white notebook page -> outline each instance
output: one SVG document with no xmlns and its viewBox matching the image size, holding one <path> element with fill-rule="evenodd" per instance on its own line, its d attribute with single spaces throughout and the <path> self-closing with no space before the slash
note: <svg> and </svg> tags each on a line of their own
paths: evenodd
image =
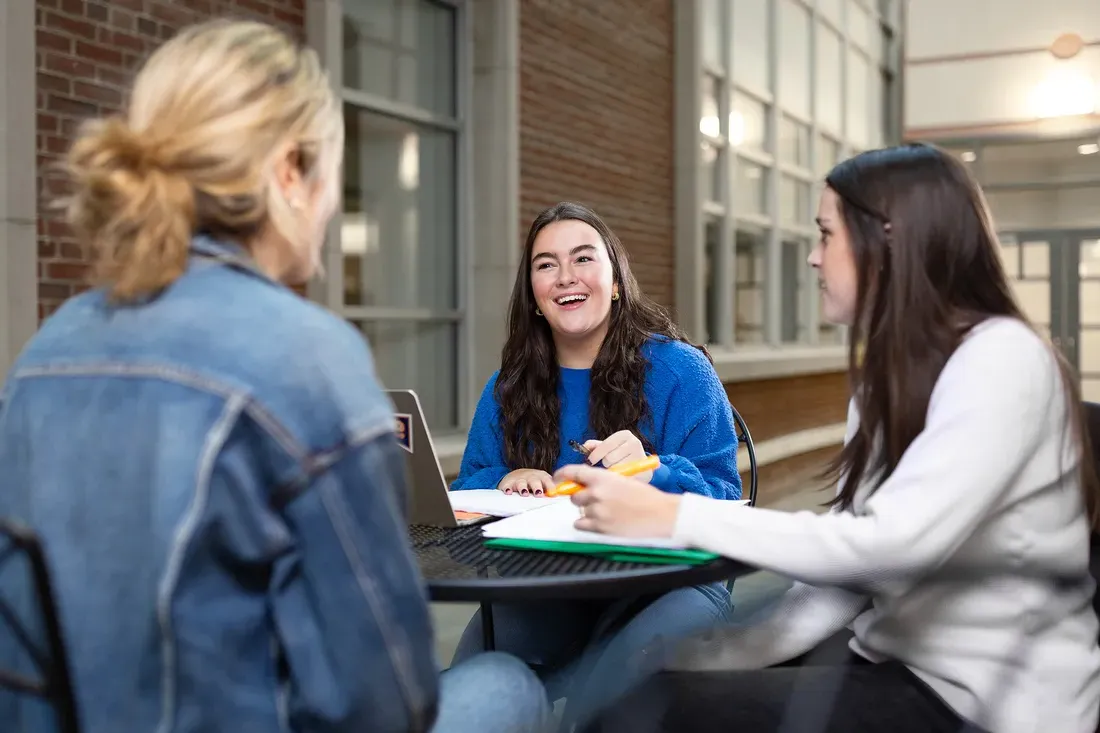
<svg viewBox="0 0 1100 733">
<path fill-rule="evenodd" d="M 580 509 L 570 502 L 553 504 L 485 525 L 483 531 L 484 537 L 565 542 L 590 543 L 644 547 L 684 549 L 685 545 L 666 538 L 629 538 L 578 530 L 572 525 L 580 516 Z"/>
<path fill-rule="evenodd" d="M 495 489 L 475 489 L 448 492 L 452 510 L 478 513 L 501 517 L 509 517 L 556 503 L 569 502 L 569 496 L 546 497 L 522 496 L 518 494 L 507 494 Z"/>
</svg>

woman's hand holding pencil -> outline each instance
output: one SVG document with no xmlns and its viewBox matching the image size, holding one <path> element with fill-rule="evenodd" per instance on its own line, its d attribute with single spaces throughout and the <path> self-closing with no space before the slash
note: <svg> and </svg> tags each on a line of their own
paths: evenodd
<svg viewBox="0 0 1100 733">
<path fill-rule="evenodd" d="M 641 477 L 642 473 L 651 478 L 653 472 L 661 465 L 658 456 L 654 455 L 637 460 L 615 464 L 606 470 L 610 472 L 622 476 L 634 478 L 645 481 Z M 584 486 L 574 481 L 564 481 L 547 490 L 546 496 L 572 495 L 582 490 Z"/>
<path fill-rule="evenodd" d="M 654 471 L 660 464 L 657 456 L 650 456 L 642 460 L 621 464 L 611 469 L 602 469 L 587 465 L 571 465 L 561 468 L 553 477 L 558 483 L 547 495 L 570 495 L 572 503 L 580 507 L 582 515 L 574 525 L 577 529 L 624 536 L 669 537 L 673 534 L 681 496 L 663 492 L 634 478 L 640 474 Z"/>
</svg>

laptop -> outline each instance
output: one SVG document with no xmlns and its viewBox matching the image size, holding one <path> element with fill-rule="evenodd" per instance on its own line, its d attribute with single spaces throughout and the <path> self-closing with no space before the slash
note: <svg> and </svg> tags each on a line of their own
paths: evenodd
<svg viewBox="0 0 1100 733">
<path fill-rule="evenodd" d="M 409 514 L 408 523 L 441 527 L 457 527 L 480 523 L 493 518 L 487 515 L 462 512 L 457 513 L 451 508 L 447 485 L 417 394 L 411 390 L 385 390 L 395 409 L 397 440 L 406 455 L 409 501 Z"/>
</svg>

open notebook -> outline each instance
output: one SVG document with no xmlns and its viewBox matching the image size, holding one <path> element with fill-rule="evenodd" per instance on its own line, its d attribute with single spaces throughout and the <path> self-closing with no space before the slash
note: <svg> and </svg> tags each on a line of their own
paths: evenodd
<svg viewBox="0 0 1100 733">
<path fill-rule="evenodd" d="M 580 510 L 570 502 L 555 502 L 542 507 L 484 526 L 483 531 L 488 546 L 504 549 L 521 549 L 566 552 L 595 555 L 618 561 L 632 562 L 694 564 L 707 562 L 716 558 L 715 554 L 687 548 L 684 544 L 668 538 L 651 537 L 647 538 L 625 537 L 578 530 L 573 525 L 580 516 Z"/>
<path fill-rule="evenodd" d="M 539 509 L 522 513 L 485 526 L 483 530 L 484 537 L 563 542 L 677 549 L 682 549 L 686 546 L 667 538 L 629 538 L 578 530 L 573 525 L 580 516 L 580 509 L 567 500 L 553 503 Z"/>
<path fill-rule="evenodd" d="M 506 494 L 496 489 L 475 489 L 472 490 L 449 491 L 448 495 L 453 510 L 479 513 L 497 517 L 509 517 L 557 503 L 569 503 L 569 496 L 546 497 L 522 496 L 518 494 Z"/>
</svg>

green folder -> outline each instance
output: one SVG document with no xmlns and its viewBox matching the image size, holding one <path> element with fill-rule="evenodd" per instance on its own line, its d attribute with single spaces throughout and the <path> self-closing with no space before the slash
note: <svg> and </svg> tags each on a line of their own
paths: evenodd
<svg viewBox="0 0 1100 733">
<path fill-rule="evenodd" d="M 645 563 L 650 564 L 679 564 L 698 565 L 707 563 L 720 557 L 716 554 L 699 550 L 658 548 L 631 546 L 524 539 L 500 538 L 493 538 L 485 540 L 485 547 L 496 549 L 546 551 L 590 555 L 617 562 Z"/>
</svg>

